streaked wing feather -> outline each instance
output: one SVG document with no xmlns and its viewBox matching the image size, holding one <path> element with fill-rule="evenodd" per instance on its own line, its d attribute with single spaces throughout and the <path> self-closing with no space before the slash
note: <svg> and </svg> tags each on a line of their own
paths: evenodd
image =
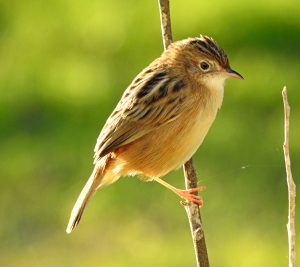
<svg viewBox="0 0 300 267">
<path fill-rule="evenodd" d="M 179 106 L 183 99 L 179 89 L 183 88 L 185 84 L 181 79 L 179 82 L 174 78 L 170 78 L 166 72 L 158 69 L 151 71 L 145 69 L 132 83 L 126 90 L 117 106 L 109 118 L 100 134 L 95 147 L 95 163 L 102 157 L 108 153 L 113 151 L 117 148 L 130 143 L 162 125 L 174 120 L 180 115 Z M 172 94 L 168 94 L 169 90 L 173 90 Z"/>
</svg>

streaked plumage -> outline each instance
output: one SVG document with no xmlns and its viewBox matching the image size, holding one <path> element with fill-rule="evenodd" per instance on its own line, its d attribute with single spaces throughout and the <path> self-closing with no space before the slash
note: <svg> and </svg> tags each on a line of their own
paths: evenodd
<svg viewBox="0 0 300 267">
<path fill-rule="evenodd" d="M 213 39 L 205 36 L 198 38 L 191 38 L 171 44 L 168 49 L 137 76 L 125 91 L 120 101 L 106 122 L 98 138 L 95 148 L 94 162 L 95 166 L 93 173 L 82 191 L 73 209 L 67 230 L 69 234 L 77 224 L 87 203 L 98 187 L 112 183 L 122 176 L 139 174 L 150 180 L 154 179 L 181 196 L 185 197 L 173 187 L 159 178 L 163 176 L 172 170 L 178 168 L 194 154 L 202 142 L 213 121 L 222 103 L 224 79 L 229 76 L 242 77 L 230 69 L 228 59 L 223 49 L 219 47 Z M 188 200 L 193 200 L 188 194 Z M 200 203 L 200 198 L 194 200 Z"/>
</svg>

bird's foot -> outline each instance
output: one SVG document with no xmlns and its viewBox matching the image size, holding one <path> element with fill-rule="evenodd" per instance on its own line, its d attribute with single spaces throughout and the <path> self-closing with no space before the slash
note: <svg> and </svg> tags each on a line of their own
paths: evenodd
<svg viewBox="0 0 300 267">
<path fill-rule="evenodd" d="M 193 194 L 194 192 L 201 191 L 205 190 L 205 186 L 200 186 L 187 190 L 176 189 L 175 192 L 178 195 L 182 198 L 190 202 L 192 202 L 196 204 L 200 207 L 204 206 L 203 205 L 203 201 L 202 197 L 197 195 Z"/>
</svg>

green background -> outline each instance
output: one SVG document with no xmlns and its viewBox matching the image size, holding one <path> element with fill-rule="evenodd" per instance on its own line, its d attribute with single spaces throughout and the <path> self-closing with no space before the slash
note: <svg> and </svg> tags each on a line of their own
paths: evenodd
<svg viewBox="0 0 300 267">
<path fill-rule="evenodd" d="M 161 54 L 162 47 L 157 0 L 140 1 L 126 0 L 105 1 L 63 0 L 42 1 L 0 0 L 0 7 L 0 258 L 0 266 L 58 266 L 146 266 L 194 266 L 194 254 L 186 215 L 177 196 L 156 183 L 146 183 L 134 178 L 123 178 L 113 185 L 98 192 L 89 206 L 81 223 L 74 233 L 67 235 L 65 229 L 71 209 L 92 168 L 93 147 L 105 120 L 113 109 L 123 91 L 139 71 Z M 211 265 L 215 267 L 244 267 L 287 266 L 287 193 L 282 149 L 283 135 L 283 111 L 281 93 L 283 85 L 288 85 L 289 100 L 292 108 L 290 146 L 294 178 L 299 185 L 300 142 L 299 74 L 300 66 L 300 1 L 229 1 L 171 0 L 172 26 L 175 40 L 207 34 L 215 38 L 229 56 L 232 67 L 245 77 L 245 81 L 233 80 L 227 81 L 223 106 L 203 145 L 194 158 L 201 181 L 208 188 L 203 194 L 205 203 L 202 212 Z M 168 174 L 165 180 L 178 187 L 183 187 L 182 170 Z"/>
</svg>

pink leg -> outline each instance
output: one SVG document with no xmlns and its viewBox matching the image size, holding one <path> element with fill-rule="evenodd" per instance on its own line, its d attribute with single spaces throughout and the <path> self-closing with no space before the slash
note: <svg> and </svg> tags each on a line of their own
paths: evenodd
<svg viewBox="0 0 300 267">
<path fill-rule="evenodd" d="M 198 186 L 198 187 L 187 190 L 184 190 L 178 189 L 159 178 L 154 178 L 154 180 L 171 190 L 179 196 L 184 199 L 190 202 L 192 202 L 196 204 L 201 207 L 202 207 L 203 203 L 202 197 L 195 195 L 194 192 L 201 191 L 205 190 L 205 186 Z"/>
<path fill-rule="evenodd" d="M 196 204 L 201 207 L 203 206 L 203 201 L 202 197 L 197 195 L 193 194 L 194 192 L 201 191 L 205 190 L 205 186 L 201 186 L 187 190 L 176 189 L 174 192 L 182 198 L 190 202 L 192 202 Z"/>
</svg>

